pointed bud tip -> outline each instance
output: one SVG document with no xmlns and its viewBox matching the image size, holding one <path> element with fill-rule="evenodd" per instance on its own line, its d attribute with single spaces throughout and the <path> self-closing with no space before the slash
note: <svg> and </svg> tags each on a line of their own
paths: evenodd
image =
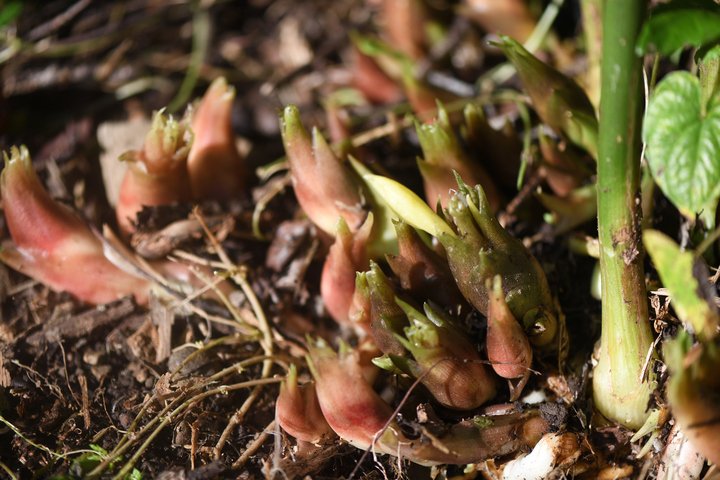
<svg viewBox="0 0 720 480">
<path fill-rule="evenodd" d="M 298 107 L 294 105 L 287 105 L 283 110 L 281 117 L 282 123 L 282 128 L 283 132 L 291 133 L 304 130 L 300 117 L 300 113 Z"/>
</svg>

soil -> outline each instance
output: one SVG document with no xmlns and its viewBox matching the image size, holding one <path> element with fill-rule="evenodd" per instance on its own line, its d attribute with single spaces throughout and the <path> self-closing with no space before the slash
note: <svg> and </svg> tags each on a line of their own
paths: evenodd
<svg viewBox="0 0 720 480">
<path fill-rule="evenodd" d="M 301 214 L 282 169 L 272 174 L 273 163 L 284 158 L 277 114 L 285 104 L 298 104 L 306 125 L 328 126 L 322 104 L 332 92 L 351 83 L 349 31 L 374 32 L 379 2 L 350 0 L 268 0 L 189 2 L 55 0 L 48 2 L 25 2 L 10 34 L 23 41 L 20 51 L 0 63 L 0 146 L 27 145 L 38 173 L 53 197 L 78 210 L 91 224 L 117 226 L 102 177 L 100 157 L 133 148 L 130 121 L 169 105 L 180 116 L 189 101 L 200 97 L 212 80 L 222 74 L 236 89 L 233 126 L 247 160 L 260 173 L 249 190 L 233 201 L 145 209 L 131 245 L 146 258 L 173 257 L 218 262 L 216 239 L 235 270 L 228 272 L 247 280 L 247 291 L 236 283 L 229 297 L 232 308 L 218 301 L 157 295 L 147 307 L 138 307 L 130 297 L 98 308 L 80 303 L 0 264 L 0 478 L 77 478 L 85 476 L 182 479 L 229 478 L 370 478 L 480 478 L 485 473 L 464 474 L 461 467 L 428 468 L 367 454 L 339 440 L 320 449 L 295 450 L 295 442 L 274 423 L 274 408 L 280 382 L 289 363 L 300 364 L 302 380 L 311 378 L 303 360 L 306 335 L 356 342 L 352 333 L 338 328 L 326 313 L 320 299 L 319 280 L 327 247 L 315 228 Z M 554 385 L 534 377 L 527 388 L 545 390 L 555 399 L 544 413 L 553 425 L 578 433 L 584 441 L 583 460 L 591 473 L 600 464 L 638 475 L 644 468 L 627 431 L 618 427 L 589 430 L 593 410 L 588 394 L 591 351 L 599 333 L 599 303 L 589 295 L 594 260 L 569 252 L 565 236 L 557 236 L 537 223 L 539 207 L 530 189 L 504 188 L 512 208 L 500 213 L 510 232 L 525 239 L 544 268 L 567 317 L 571 348 L 563 373 L 554 375 Z M 388 129 L 408 108 L 402 103 L 393 110 L 372 104 L 350 107 L 352 134 L 389 132 L 362 146 L 365 161 L 376 162 L 419 192 L 422 184 L 414 163 L 420 147 L 412 129 Z M 445 52 L 429 58 L 431 70 L 472 89 L 474 80 L 504 60 L 497 50 L 483 46 L 484 31 L 453 13 L 456 2 L 430 1 L 439 19 L 457 31 L 456 49 L 465 55 L 463 62 Z M 584 60 L 573 46 L 580 27 L 578 2 L 566 1 L 554 25 L 576 64 Z M 272 347 L 246 325 L 266 316 Z M 110 123 L 118 125 L 110 144 L 100 145 L 97 131 Z M 465 320 L 471 333 L 480 337 L 485 319 L 474 313 Z M 163 228 L 189 219 L 194 221 L 172 237 Z M 531 166 L 527 184 L 542 183 Z M 390 375 L 381 378 L 378 385 L 395 385 Z M 263 362 L 271 350 L 274 359 L 268 370 Z M 115 454 L 108 465 L 100 464 L 109 451 Z M 596 226 L 587 224 L 583 231 L 592 235 Z M 1 219 L 2 239 L 10 238 Z M 255 295 L 261 313 L 250 302 Z M 204 221 L 213 235 L 203 233 Z"/>
</svg>

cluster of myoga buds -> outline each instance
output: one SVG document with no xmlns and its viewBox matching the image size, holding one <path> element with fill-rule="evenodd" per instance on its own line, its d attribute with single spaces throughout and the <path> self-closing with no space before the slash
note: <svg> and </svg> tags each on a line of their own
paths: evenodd
<svg viewBox="0 0 720 480">
<path fill-rule="evenodd" d="M 320 442 L 325 438 L 327 425 L 341 438 L 356 447 L 377 453 L 395 455 L 423 465 L 476 463 L 494 457 L 532 448 L 549 431 L 549 425 L 538 410 L 530 409 L 523 411 L 512 410 L 496 415 L 480 415 L 439 429 L 432 425 L 419 424 L 412 435 L 399 424 L 392 409 L 374 390 L 364 374 L 359 353 L 343 344 L 337 353 L 322 340 L 310 341 L 307 361 L 314 378 L 314 384 L 306 384 L 308 389 L 314 388 L 316 397 L 303 395 L 302 401 L 295 401 L 292 408 L 284 401 L 289 398 L 290 385 L 296 385 L 296 373 L 291 369 L 281 395 L 283 402 L 279 404 L 276 417 L 281 427 L 289 433 L 299 432 L 303 440 L 315 439 Z M 323 418 L 318 418 L 318 406 Z"/>
<path fill-rule="evenodd" d="M 435 195 L 445 209 L 439 215 L 407 188 L 389 178 L 373 175 L 359 162 L 342 162 L 316 129 L 310 134 L 302 127 L 296 107 L 287 107 L 282 118 L 282 131 L 295 193 L 302 209 L 324 234 L 329 248 L 321 279 L 321 294 L 330 316 L 371 339 L 377 348 L 375 364 L 418 382 L 439 406 L 460 411 L 474 411 L 498 395 L 498 377 L 511 381 L 511 400 L 517 399 L 529 375 L 534 352 L 559 354 L 563 320 L 553 301 L 542 269 L 521 242 L 507 233 L 493 216 L 495 208 L 480 185 L 468 187 L 458 173 L 493 189 L 483 169 L 471 163 L 464 154 L 443 108 L 434 124 L 416 126 L 425 158 L 419 162 L 429 197 Z M 437 432 L 428 430 L 411 439 L 397 423 L 392 408 L 374 390 L 368 374 L 375 367 L 362 364 L 359 353 L 343 345 L 339 355 L 322 342 L 311 342 L 307 360 L 316 384 L 298 385 L 296 370 L 290 370 L 277 403 L 277 421 L 292 435 L 305 442 L 318 443 L 335 434 L 356 446 L 404 456 L 420 464 L 471 463 L 531 446 L 549 429 L 536 410 L 464 421 Z M 146 302 L 150 282 L 122 271 L 105 258 L 102 241 L 74 212 L 50 198 L 35 174 L 27 150 L 14 148 L 6 157 L 0 185 L 7 225 L 14 243 L 3 245 L 0 255 L 4 262 L 57 290 L 68 291 L 83 301 L 100 304 L 130 294 Z M 121 156 L 129 165 L 122 185 L 117 214 L 122 231 L 130 235 L 136 227 L 136 216 L 143 206 L 235 196 L 246 184 L 246 169 L 234 143 L 229 117 L 234 93 L 223 79 L 213 83 L 198 107 L 180 122 L 158 111 L 141 149 Z M 486 346 L 480 349 L 457 316 L 469 313 L 471 306 L 487 318 Z M 391 279 L 376 262 L 388 261 Z M 451 191 L 447 179 L 455 177 L 459 187 Z M 217 171 L 233 173 L 217 180 Z M 394 248 L 387 248 L 387 238 L 394 240 Z"/>
<path fill-rule="evenodd" d="M 196 108 L 190 108 L 182 120 L 178 121 L 160 111 L 154 114 L 151 130 L 147 135 L 142 150 L 126 152 L 120 159 L 128 163 L 128 168 L 122 183 L 116 212 L 119 225 L 124 233 L 131 234 L 135 230 L 137 213 L 145 206 L 166 205 L 193 200 L 218 199 L 225 200 L 240 196 L 245 189 L 247 178 L 247 166 L 237 149 L 231 123 L 234 89 L 221 77 L 212 83 Z"/>
<path fill-rule="evenodd" d="M 5 218 L 12 241 L 4 243 L 0 252 L 0 261 L 58 291 L 67 291 L 83 301 L 93 304 L 107 303 L 132 294 L 140 304 L 146 302 L 151 282 L 114 266 L 106 257 L 102 240 L 74 211 L 51 198 L 36 175 L 27 149 L 14 147 L 4 155 L 5 164 L 0 181 L 0 190 Z M 145 206 L 157 206 L 193 200 L 239 196 L 244 190 L 247 168 L 236 147 L 231 127 L 231 112 L 234 90 L 221 78 L 213 82 L 195 111 L 191 110 L 184 120 L 177 121 L 162 111 L 156 112 L 141 150 L 127 152 L 120 157 L 128 166 L 121 188 L 116 212 L 119 226 L 125 234 L 132 234 L 136 227 L 136 214 Z M 177 279 L 188 279 L 188 272 L 179 265 L 160 269 Z"/>
<path fill-rule="evenodd" d="M 509 381 L 511 401 L 518 399 L 529 377 L 535 349 L 541 356 L 562 354 L 563 319 L 551 295 L 543 270 L 527 249 L 498 223 L 484 189 L 479 185 L 472 188 L 461 179 L 458 170 L 475 182 L 490 184 L 481 168 L 468 160 L 442 107 L 435 123 L 416 126 L 425 159 L 418 161 L 429 201 L 439 200 L 444 209 L 440 216 L 411 191 L 394 180 L 375 175 L 358 161 L 343 162 L 315 128 L 311 135 L 302 127 L 296 107 L 287 107 L 282 116 L 282 131 L 295 193 L 305 214 L 325 233 L 334 236 L 322 273 L 321 294 L 330 315 L 342 325 L 353 326 L 363 339 L 370 339 L 381 353 L 371 363 L 400 376 L 400 385 L 421 390 L 438 406 L 461 412 L 475 411 L 498 396 L 500 378 Z M 489 423 L 465 421 L 445 428 L 441 439 L 408 438 L 394 417 L 393 409 L 376 393 L 360 365 L 357 352 L 342 344 L 338 354 L 322 341 L 310 342 L 307 360 L 315 382 L 306 386 L 315 392 L 323 420 L 304 411 L 310 403 L 296 395 L 297 408 L 278 407 L 278 420 L 287 432 L 303 441 L 319 441 L 326 424 L 341 438 L 358 447 L 401 456 L 421 464 L 473 462 L 531 446 L 547 431 L 547 423 L 534 412 L 490 419 Z M 396 252 L 370 253 L 370 246 L 379 229 L 377 219 L 389 212 L 393 218 Z M 459 315 L 468 315 L 472 307 L 488 319 L 484 349 L 465 329 Z M 468 110 L 469 130 L 482 134 L 483 118 Z M 313 425 L 297 426 L 300 418 L 311 420 Z M 382 269 L 380 261 L 385 260 L 392 275 Z M 298 381 L 293 370 L 286 383 Z M 283 387 L 282 399 L 288 398 L 289 387 Z"/>
</svg>

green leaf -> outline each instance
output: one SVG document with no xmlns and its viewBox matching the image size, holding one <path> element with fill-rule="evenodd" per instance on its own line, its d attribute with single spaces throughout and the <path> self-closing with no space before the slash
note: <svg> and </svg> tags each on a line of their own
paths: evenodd
<svg viewBox="0 0 720 480">
<path fill-rule="evenodd" d="M 396 230 L 393 221 L 395 216 L 391 206 L 386 203 L 383 197 L 376 194 L 372 189 L 370 185 L 366 183 L 365 175 L 371 175 L 372 171 L 359 161 L 349 154 L 348 159 L 351 166 L 360 178 L 366 189 L 366 199 L 370 205 L 374 218 L 371 237 L 370 236 L 368 247 L 368 254 L 372 259 L 380 258 L 386 254 L 397 254 L 398 246 Z"/>
<path fill-rule="evenodd" d="M 655 9 L 650 17 L 643 26 L 639 36 L 636 49 L 639 56 L 649 52 L 657 52 L 663 55 L 669 55 L 686 46 L 700 47 L 720 40 L 720 6 L 711 0 L 676 0 Z"/>
<path fill-rule="evenodd" d="M 440 217 L 421 199 L 409 189 L 396 181 L 379 175 L 366 174 L 362 177 L 371 189 L 373 194 L 381 198 L 395 213 L 402 220 L 416 228 L 438 237 L 444 233 L 454 238 L 456 235 L 447 223 Z"/>
<path fill-rule="evenodd" d="M 650 99 L 643 128 L 643 139 L 646 144 L 646 155 L 651 172 L 661 190 L 686 217 L 692 219 L 699 214 L 707 227 L 713 228 L 717 203 L 720 196 L 720 96 L 715 94 L 705 106 L 702 99 L 699 80 L 688 72 L 673 72 L 661 81 Z"/>
<path fill-rule="evenodd" d="M 716 308 L 704 298 L 701 284 L 705 279 L 696 277 L 696 259 L 693 253 L 682 251 L 674 241 L 665 235 L 655 230 L 647 229 L 643 235 L 644 244 L 650 255 L 664 285 L 669 291 L 672 304 L 679 318 L 687 325 L 691 326 L 693 331 L 703 340 L 709 340 L 714 336 L 719 322 L 719 316 Z"/>
</svg>

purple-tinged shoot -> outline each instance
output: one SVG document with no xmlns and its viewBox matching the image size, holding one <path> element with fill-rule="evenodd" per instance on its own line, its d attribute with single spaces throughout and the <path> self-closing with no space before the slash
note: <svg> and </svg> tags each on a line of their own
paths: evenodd
<svg viewBox="0 0 720 480">
<path fill-rule="evenodd" d="M 188 168 L 194 199 L 218 199 L 223 200 L 240 197 L 245 188 L 249 174 L 245 160 L 238 151 L 232 127 L 232 108 L 236 91 L 221 77 L 212 82 L 192 116 L 191 123 L 194 139 L 188 160 Z"/>
<path fill-rule="evenodd" d="M 483 314 L 487 314 L 489 293 L 485 283 L 496 275 L 501 276 L 507 304 L 515 317 L 522 323 L 533 345 L 549 352 L 558 352 L 564 343 L 564 331 L 544 273 L 539 264 L 522 243 L 504 230 L 490 210 L 489 204 L 481 187 L 470 188 L 458 178 L 459 189 L 451 198 L 445 213 L 446 220 L 435 213 L 416 195 L 406 187 L 391 179 L 376 175 L 363 175 L 365 180 L 393 209 L 399 218 L 413 226 L 434 236 L 443 244 L 454 279 L 464 297 Z"/>
<path fill-rule="evenodd" d="M 316 382 L 317 397 L 325 419 L 336 434 L 349 443 L 361 449 L 371 449 L 375 453 L 396 455 L 422 465 L 480 463 L 493 457 L 506 455 L 524 449 L 532 448 L 549 429 L 547 421 L 542 418 L 536 409 L 520 413 L 515 412 L 504 415 L 478 417 L 455 424 L 435 434 L 432 438 L 424 436 L 414 439 L 407 438 L 393 418 L 393 410 L 372 388 L 363 375 L 357 351 L 349 350 L 347 346 L 342 346 L 339 353 L 334 352 L 324 341 L 320 340 L 309 347 L 308 364 Z"/>
<path fill-rule="evenodd" d="M 385 33 L 389 42 L 404 54 L 416 60 L 424 57 L 426 24 L 428 15 L 421 0 L 382 0 L 381 5 L 381 18 Z"/>
<path fill-rule="evenodd" d="M 82 219 L 67 207 L 53 200 L 42 185 L 35 172 L 27 148 L 11 147 L 10 154 L 4 153 L 5 167 L 0 175 L 0 191 L 6 223 L 13 241 L 4 243 L 0 249 L 0 260 L 14 269 L 39 281 L 56 291 L 67 291 L 82 301 L 93 304 L 107 303 L 128 295 L 134 295 L 139 304 L 146 302 L 149 286 L 148 282 L 122 271 L 106 259 L 101 242 Z"/>
<path fill-rule="evenodd" d="M 493 278 L 491 287 L 489 284 L 490 296 L 487 318 L 487 329 L 486 342 L 488 358 L 493 369 L 499 376 L 509 380 L 520 379 L 516 386 L 511 384 L 511 402 L 517 399 L 529 377 L 532 360 L 532 348 L 523 329 L 511 312 L 505 300 L 505 295 L 502 289 L 502 281 L 499 275 Z"/>
<path fill-rule="evenodd" d="M 396 302 L 396 291 L 390 281 L 379 266 L 374 262 L 370 262 L 370 268 L 362 277 L 367 284 L 370 298 L 370 312 L 369 317 L 371 334 L 380 350 L 388 354 L 403 355 L 406 350 L 396 337 L 407 324 L 407 318 L 404 312 Z"/>
<path fill-rule="evenodd" d="M 402 289 L 410 292 L 414 297 L 430 300 L 440 305 L 445 305 L 454 307 L 467 304 L 460 292 L 456 287 L 446 259 L 442 257 L 426 244 L 414 228 L 402 221 L 395 221 L 399 251 L 398 255 L 386 255 L 386 259 L 394 274 L 399 278 Z"/>
<path fill-rule="evenodd" d="M 132 234 L 135 230 L 136 216 L 143 206 L 167 205 L 179 202 L 189 201 L 192 197 L 190 182 L 187 167 L 188 156 L 193 140 L 192 132 L 186 126 L 184 122 L 178 122 L 161 110 L 154 113 L 151 129 L 146 136 L 143 149 L 139 151 L 131 151 L 121 155 L 120 160 L 128 163 L 128 168 L 121 184 L 116 212 L 118 223 L 124 234 Z"/>
<path fill-rule="evenodd" d="M 290 368 L 286 377 L 280 386 L 280 392 L 276 402 L 276 420 L 282 429 L 298 440 L 316 444 L 320 443 L 333 435 L 332 430 L 325 419 L 320 408 L 314 383 L 310 382 L 303 385 L 298 385 L 297 370 L 294 364 Z"/>
<path fill-rule="evenodd" d="M 338 354 L 321 339 L 309 346 L 307 360 L 316 383 L 317 396 L 321 410 L 328 424 L 339 437 L 360 449 L 369 449 L 375 436 L 393 416 L 392 408 L 382 400 L 365 379 L 357 352 L 342 345 Z"/>
<path fill-rule="evenodd" d="M 462 136 L 468 147 L 469 151 L 476 152 L 494 181 L 499 185 L 509 190 L 517 190 L 517 180 L 523 146 L 515 130 L 507 119 L 502 129 L 498 130 L 491 126 L 481 106 L 474 103 L 468 103 L 463 110 L 464 123 L 461 127 Z"/>
<path fill-rule="evenodd" d="M 351 232 L 343 218 L 339 217 L 336 230 L 335 241 L 326 258 L 321 277 L 320 292 L 326 308 L 335 321 L 344 326 L 352 325 L 350 314 L 355 289 L 356 277 L 356 272 L 366 270 L 369 266 L 369 260 L 367 250 L 367 243 L 373 227 L 373 217 L 370 213 L 360 229 L 355 232 Z"/>
<path fill-rule="evenodd" d="M 363 206 L 360 186 L 349 167 L 340 161 L 317 129 L 313 129 L 312 137 L 302 125 L 297 107 L 288 105 L 284 110 L 281 121 L 283 142 L 289 163 L 294 191 L 300 206 L 313 223 L 330 236 L 334 235 L 338 217 L 343 217 L 350 230 L 356 231 L 364 221 L 366 216 Z"/>
<path fill-rule="evenodd" d="M 456 236 L 442 235 L 438 238 L 446 249 L 451 270 L 462 293 L 481 313 L 487 314 L 490 295 L 488 284 L 498 274 L 501 278 L 505 300 L 514 317 L 521 321 L 533 345 L 552 350 L 559 349 L 561 331 L 556 310 L 545 275 L 539 264 L 519 239 L 513 237 L 502 227 L 492 213 L 483 191 L 478 185 L 473 190 L 458 179 L 459 188 L 450 201 L 446 214 L 455 226 Z"/>
<path fill-rule="evenodd" d="M 574 151 L 567 147 L 563 148 L 554 140 L 549 136 L 540 131 L 539 136 L 539 144 L 544 162 L 541 166 L 541 174 L 552 190 L 560 197 L 565 197 L 578 188 L 592 175 L 591 169 L 584 165 L 579 157 Z"/>
<path fill-rule="evenodd" d="M 466 16 L 477 23 L 488 33 L 507 35 L 524 42 L 529 38 L 535 29 L 536 23 L 525 0 L 465 0 L 462 8 Z"/>
</svg>

